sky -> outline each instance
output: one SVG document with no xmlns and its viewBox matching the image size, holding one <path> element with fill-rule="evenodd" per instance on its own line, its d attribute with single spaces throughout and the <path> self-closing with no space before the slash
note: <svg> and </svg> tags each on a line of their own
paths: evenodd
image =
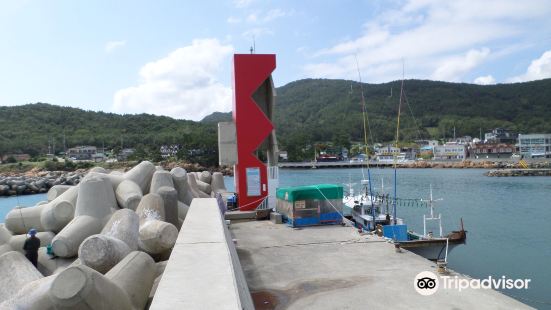
<svg viewBox="0 0 551 310">
<path fill-rule="evenodd" d="M 307 78 L 351 79 L 371 83 L 381 83 L 405 78 L 486 84 L 523 82 L 551 77 L 551 0 L 490 0 L 478 1 L 456 0 L 389 0 L 385 1 L 335 0 L 272 1 L 250 0 L 205 1 L 76 0 L 0 0 L 0 106 L 11 106 L 37 102 L 124 114 L 147 113 L 197 121 L 215 111 L 230 111 L 232 104 L 231 73 L 231 56 L 235 53 L 248 53 L 254 41 L 255 53 L 273 53 L 277 55 L 277 70 L 272 74 L 277 87 L 297 80 Z"/>
</svg>

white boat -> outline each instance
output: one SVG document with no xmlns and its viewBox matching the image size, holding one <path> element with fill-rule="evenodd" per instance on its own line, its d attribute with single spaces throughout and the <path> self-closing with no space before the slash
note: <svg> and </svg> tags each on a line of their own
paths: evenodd
<svg viewBox="0 0 551 310">
<path fill-rule="evenodd" d="M 354 195 L 353 184 L 349 184 L 349 192 L 343 199 L 343 215 L 351 218 L 358 226 L 360 228 L 367 230 L 373 230 L 377 224 L 388 225 L 393 222 L 393 218 L 388 209 L 388 206 L 384 207 L 381 199 L 370 195 L 369 186 L 369 180 L 364 180 L 361 180 L 362 189 L 359 194 Z M 396 224 L 403 225 L 403 220 L 397 217 Z M 373 223 L 373 216 L 375 216 L 375 223 Z"/>
</svg>

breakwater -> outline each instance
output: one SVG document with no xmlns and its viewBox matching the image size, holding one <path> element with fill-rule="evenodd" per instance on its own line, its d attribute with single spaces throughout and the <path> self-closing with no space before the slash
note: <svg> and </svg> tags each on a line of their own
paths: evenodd
<svg viewBox="0 0 551 310">
<path fill-rule="evenodd" d="M 486 176 L 495 177 L 506 177 L 529 176 L 551 176 L 551 169 L 494 169 L 496 170 L 491 170 L 485 173 Z"/>
<path fill-rule="evenodd" d="M 51 188 L 57 185 L 64 185 L 71 186 L 79 184 L 85 173 L 84 171 L 65 172 L 63 171 L 50 171 L 48 172 L 41 172 L 33 174 L 15 174 L 3 176 L 0 176 L 0 196 L 28 195 L 29 194 L 46 193 Z"/>
<path fill-rule="evenodd" d="M 170 172 L 149 162 L 142 162 L 125 173 L 97 168 L 91 169 L 76 186 L 55 185 L 48 192 L 48 201 L 42 202 L 33 207 L 12 209 L 7 215 L 4 224 L 0 224 L 0 286 L 6 289 L 0 291 L 0 309 L 10 309 L 23 308 L 32 310 L 69 308 L 74 309 L 144 309 L 153 297 L 192 201 L 196 198 L 209 198 L 226 192 L 222 173 L 199 172 L 189 172 L 179 167 L 173 168 Z M 36 229 L 40 244 L 36 269 L 23 254 L 23 246 L 30 228 Z"/>
</svg>

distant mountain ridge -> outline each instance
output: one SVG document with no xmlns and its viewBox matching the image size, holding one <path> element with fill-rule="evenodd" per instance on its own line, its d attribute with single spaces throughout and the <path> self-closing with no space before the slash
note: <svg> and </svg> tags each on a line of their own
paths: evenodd
<svg viewBox="0 0 551 310">
<path fill-rule="evenodd" d="M 67 147 L 84 144 L 107 147 L 145 145 L 157 146 L 163 144 L 184 144 L 190 147 L 201 147 L 216 148 L 216 122 L 231 120 L 231 113 L 216 112 L 206 117 L 200 122 L 173 119 L 169 117 L 144 114 L 136 115 L 121 115 L 39 103 L 19 106 L 0 107 L 0 153 L 18 152 L 33 153 L 48 151 L 48 141 L 55 142 L 56 149 L 61 150 L 64 132 Z M 504 127 L 520 133 L 541 132 L 551 132 L 551 79 L 522 83 L 490 85 L 480 85 L 419 80 L 406 80 L 404 88 L 409 105 L 402 106 L 400 141 L 406 141 L 421 138 L 435 138 L 452 137 L 454 129 L 457 136 L 470 135 L 475 137 L 495 127 Z M 277 89 L 275 112 L 275 123 L 281 148 L 295 153 L 316 142 L 332 142 L 343 145 L 363 140 L 361 96 L 360 84 L 354 81 L 321 79 L 306 79 L 290 83 Z M 400 87 L 400 80 L 381 84 L 362 84 L 366 101 L 370 131 L 370 142 L 388 142 L 394 139 Z"/>
</svg>

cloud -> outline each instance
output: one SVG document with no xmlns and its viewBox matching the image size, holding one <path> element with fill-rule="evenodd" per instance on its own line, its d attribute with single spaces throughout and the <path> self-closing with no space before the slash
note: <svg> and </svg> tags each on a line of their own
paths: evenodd
<svg viewBox="0 0 551 310">
<path fill-rule="evenodd" d="M 533 60 L 529 66 L 524 74 L 508 79 L 509 82 L 520 82 L 536 80 L 548 78 L 551 78 L 551 50 L 550 50 L 543 53 L 540 58 Z"/>
<path fill-rule="evenodd" d="M 490 53 L 490 51 L 487 47 L 479 50 L 473 49 L 469 50 L 465 55 L 447 58 L 441 61 L 441 65 L 438 66 L 430 78 L 437 80 L 452 81 L 459 81 L 463 75 L 471 70 L 477 66 L 485 60 Z"/>
<path fill-rule="evenodd" d="M 255 0 L 234 0 L 233 2 L 236 7 L 239 8 L 245 8 L 249 6 Z"/>
<path fill-rule="evenodd" d="M 530 5 L 514 0 L 498 0 L 476 1 L 461 0 L 451 1 L 427 0 L 393 1 L 379 14 L 364 24 L 360 35 L 321 49 L 314 53 L 314 58 L 302 68 L 305 76 L 329 78 L 357 78 L 356 57 L 365 80 L 373 82 L 381 82 L 401 78 L 402 72 L 401 62 L 404 58 L 408 75 L 418 78 L 435 78 L 454 81 L 474 78 L 469 75 L 478 67 L 486 62 L 504 56 L 511 45 L 523 46 L 533 33 L 534 26 L 544 29 L 550 29 L 548 17 L 551 12 L 551 7 L 546 0 L 531 0 Z"/>
<path fill-rule="evenodd" d="M 105 52 L 109 53 L 126 45 L 126 41 L 125 40 L 121 40 L 119 41 L 110 41 L 106 43 L 104 48 Z"/>
<path fill-rule="evenodd" d="M 224 45 L 216 39 L 195 39 L 190 45 L 177 49 L 164 58 L 148 63 L 140 69 L 140 83 L 136 86 L 130 87 L 117 91 L 114 96 L 113 111 L 121 113 L 146 113 L 170 116 L 176 118 L 198 120 L 215 111 L 230 111 L 232 92 L 231 88 L 221 83 L 217 78 L 223 66 L 228 64 L 230 56 L 234 49 L 231 45 Z"/>
<path fill-rule="evenodd" d="M 295 11 L 293 10 L 287 11 L 278 8 L 265 11 L 256 11 L 248 15 L 245 20 L 250 23 L 258 23 L 256 24 L 268 23 L 280 18 L 294 15 Z"/>
<path fill-rule="evenodd" d="M 241 22 L 241 19 L 237 17 L 235 17 L 231 16 L 227 18 L 227 22 L 231 24 L 236 24 Z"/>
<path fill-rule="evenodd" d="M 262 36 L 271 35 L 275 34 L 270 29 L 266 28 L 252 28 L 242 33 L 242 36 L 248 39 L 252 38 L 253 37 L 258 38 Z"/>
<path fill-rule="evenodd" d="M 495 78 L 491 75 L 487 75 L 485 76 L 481 76 L 476 78 L 474 81 L 475 84 L 484 85 L 491 85 L 496 83 L 496 82 Z"/>
</svg>

